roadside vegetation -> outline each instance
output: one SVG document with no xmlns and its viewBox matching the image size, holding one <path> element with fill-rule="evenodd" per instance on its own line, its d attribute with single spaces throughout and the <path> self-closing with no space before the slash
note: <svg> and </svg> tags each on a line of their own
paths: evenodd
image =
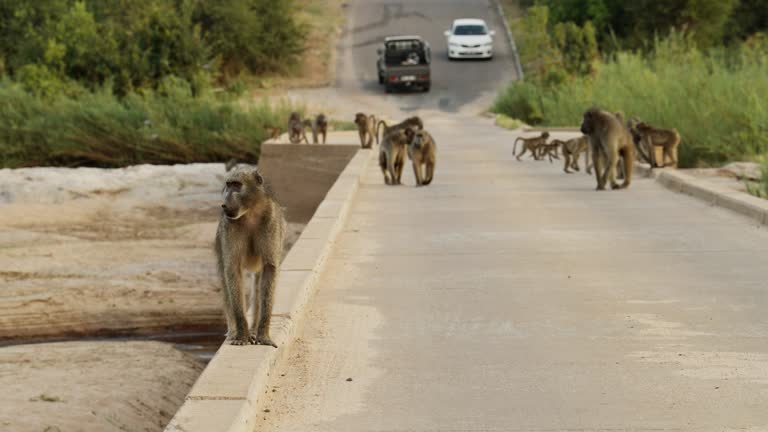
<svg viewBox="0 0 768 432">
<path fill-rule="evenodd" d="M 717 0 L 660 2 L 644 0 L 630 4 L 614 0 L 544 0 L 533 5 L 526 1 L 504 0 L 520 52 L 521 61 L 526 77 L 524 81 L 512 83 L 496 100 L 493 110 L 534 125 L 553 126 L 571 126 L 579 124 L 584 109 L 594 104 L 612 110 L 619 110 L 660 127 L 677 128 L 684 139 L 680 148 L 680 167 L 703 167 L 717 165 L 730 161 L 755 160 L 768 151 L 768 107 L 763 99 L 768 92 L 768 40 L 763 32 L 768 24 L 768 5 L 762 0 L 722 1 Z"/>
<path fill-rule="evenodd" d="M 283 81 L 303 79 L 306 66 L 314 70 L 330 65 L 330 41 L 340 23 L 342 1 L 273 0 L 101 0 L 97 1 L 61 0 L 10 0 L 0 2 L 0 127 L 0 167 L 46 165 L 114 167 L 140 163 L 178 163 L 224 161 L 231 157 L 250 162 L 258 161 L 259 143 L 266 137 L 265 128 L 283 126 L 290 110 L 302 111 L 302 107 L 264 100 L 252 103 L 249 89 L 276 76 Z"/>
</svg>

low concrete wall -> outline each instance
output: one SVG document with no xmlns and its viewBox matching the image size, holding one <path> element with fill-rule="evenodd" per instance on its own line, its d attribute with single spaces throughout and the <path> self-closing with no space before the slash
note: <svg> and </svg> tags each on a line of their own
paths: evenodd
<svg viewBox="0 0 768 432">
<path fill-rule="evenodd" d="M 702 200 L 714 206 L 721 207 L 736 212 L 753 220 L 760 224 L 768 225 L 768 200 L 752 196 L 746 193 L 711 184 L 679 171 L 672 169 L 657 169 L 651 170 L 647 164 L 636 164 L 636 169 L 639 174 L 655 178 L 660 184 L 673 191 L 686 194 Z"/>
<path fill-rule="evenodd" d="M 312 294 L 327 257 L 344 225 L 361 178 L 376 151 L 371 150 L 358 150 L 323 199 L 300 237 L 282 263 L 273 312 L 271 336 L 278 345 L 278 349 L 262 346 L 235 346 L 223 344 L 196 382 L 182 406 L 164 430 L 168 432 L 252 432 L 257 418 L 259 397 L 265 392 L 270 372 L 287 352 L 287 345 L 292 342 L 295 330 L 309 298 Z"/>
</svg>

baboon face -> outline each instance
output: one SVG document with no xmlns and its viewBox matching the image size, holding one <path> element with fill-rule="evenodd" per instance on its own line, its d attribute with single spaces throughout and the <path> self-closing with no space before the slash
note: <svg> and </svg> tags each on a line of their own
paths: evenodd
<svg viewBox="0 0 768 432">
<path fill-rule="evenodd" d="M 547 139 L 549 137 L 549 133 L 546 131 L 542 133 L 541 137 L 545 139 Z"/>
<path fill-rule="evenodd" d="M 415 127 L 419 129 L 424 129 L 423 122 L 420 117 L 416 116 L 414 116 L 409 118 L 403 122 L 409 126 L 414 127 Z"/>
<path fill-rule="evenodd" d="M 367 123 L 367 118 L 365 114 L 363 113 L 356 113 L 354 122 L 360 126 L 365 126 Z"/>
<path fill-rule="evenodd" d="M 316 123 L 319 125 L 325 125 L 327 122 L 326 118 L 324 114 L 318 114 L 316 118 Z"/>
<path fill-rule="evenodd" d="M 583 121 L 580 129 L 583 134 L 588 135 L 593 133 L 595 129 L 595 125 L 594 124 L 596 120 L 597 114 L 597 110 L 593 108 L 586 111 L 583 116 Z"/>
<path fill-rule="evenodd" d="M 223 190 L 223 202 L 221 206 L 224 214 L 229 220 L 236 220 L 240 218 L 261 202 L 266 202 L 266 196 L 264 188 L 264 180 L 256 168 L 245 167 L 236 169 L 227 175 L 225 179 L 225 186 Z"/>
<path fill-rule="evenodd" d="M 415 131 L 412 128 L 408 127 L 409 128 L 405 128 L 404 132 L 407 144 L 408 143 L 414 144 L 413 143 L 414 139 L 416 135 Z"/>
<path fill-rule="evenodd" d="M 298 121 L 300 120 L 300 116 L 298 112 L 292 112 L 290 115 L 289 120 L 292 121 Z"/>
</svg>

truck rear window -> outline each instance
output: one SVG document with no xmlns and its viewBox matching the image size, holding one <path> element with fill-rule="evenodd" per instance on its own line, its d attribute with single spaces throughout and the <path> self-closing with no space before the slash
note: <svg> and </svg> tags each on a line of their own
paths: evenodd
<svg viewBox="0 0 768 432">
<path fill-rule="evenodd" d="M 385 60 L 387 65 L 390 66 L 416 64 L 427 64 L 423 43 L 417 40 L 406 40 L 404 41 L 395 41 L 387 42 L 385 48 Z"/>
</svg>

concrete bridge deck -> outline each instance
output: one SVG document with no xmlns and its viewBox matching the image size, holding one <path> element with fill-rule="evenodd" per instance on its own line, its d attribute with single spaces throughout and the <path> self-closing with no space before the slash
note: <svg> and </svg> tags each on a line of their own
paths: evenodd
<svg viewBox="0 0 768 432">
<path fill-rule="evenodd" d="M 768 283 L 765 272 L 768 255 L 768 232 L 753 221 L 685 195 L 672 193 L 649 178 L 637 178 L 629 190 L 595 192 L 593 176 L 562 173 L 560 164 L 511 159 L 512 132 L 492 127 L 489 120 L 445 117 L 424 120 L 439 144 L 435 184 L 415 189 L 409 165 L 401 187 L 384 186 L 378 166 L 368 164 L 347 221 L 321 275 L 302 331 L 269 383 L 271 389 L 259 403 L 264 412 L 255 430 L 326 431 L 416 431 L 767 430 L 768 422 Z"/>
</svg>

